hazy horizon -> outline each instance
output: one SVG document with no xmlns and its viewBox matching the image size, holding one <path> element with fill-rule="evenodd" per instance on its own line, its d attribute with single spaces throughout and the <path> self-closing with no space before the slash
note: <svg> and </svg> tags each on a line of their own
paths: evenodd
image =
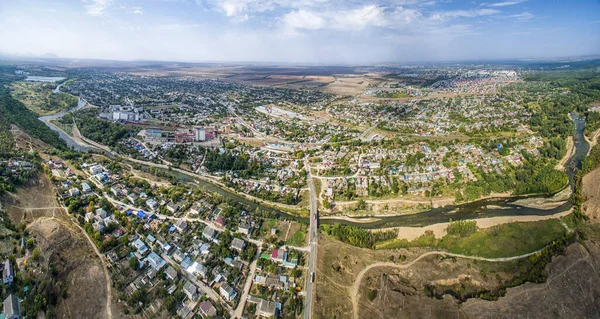
<svg viewBox="0 0 600 319">
<path fill-rule="evenodd" d="M 600 18 L 593 13 L 600 12 L 600 2 L 591 0 L 563 3 L 534 0 L 480 1 L 427 1 L 407 0 L 397 1 L 381 0 L 373 1 L 311 0 L 299 2 L 287 0 L 62 0 L 49 1 L 31 0 L 17 1 L 10 0 L 0 3 L 0 36 L 3 40 L 0 53 L 39 56 L 52 53 L 62 58 L 131 61 L 156 61 L 210 63 L 289 63 L 354 65 L 359 64 L 541 59 L 600 55 Z"/>
</svg>

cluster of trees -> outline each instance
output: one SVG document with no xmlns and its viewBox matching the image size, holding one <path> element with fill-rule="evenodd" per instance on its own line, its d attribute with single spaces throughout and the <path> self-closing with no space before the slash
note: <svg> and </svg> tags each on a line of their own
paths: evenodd
<svg viewBox="0 0 600 319">
<path fill-rule="evenodd" d="M 553 158 L 559 160 L 564 156 L 567 150 L 566 149 L 565 141 L 560 137 L 553 137 L 546 141 L 543 146 L 539 148 L 541 155 L 548 158 Z"/>
<path fill-rule="evenodd" d="M 22 185 L 30 179 L 38 174 L 41 163 L 41 159 L 37 153 L 22 153 L 18 152 L 12 153 L 0 153 L 0 195 L 4 192 L 8 191 L 12 192 L 16 186 Z M 15 173 L 7 169 L 7 163 L 3 160 L 8 160 L 17 156 L 22 160 L 28 161 L 34 164 L 35 168 L 31 170 L 17 170 Z"/>
<path fill-rule="evenodd" d="M 600 112 L 587 112 L 586 115 L 586 124 L 584 132 L 587 136 L 591 136 L 592 133 L 599 129 L 600 129 Z"/>
<path fill-rule="evenodd" d="M 582 166 L 582 173 L 585 174 L 591 171 L 600 166 L 600 144 L 596 144 L 590 151 L 590 153 L 583 159 Z"/>
<path fill-rule="evenodd" d="M 456 192 L 456 198 L 457 202 L 476 200 L 482 196 L 488 195 L 492 192 L 497 192 L 499 193 L 512 191 L 516 194 L 552 194 L 558 192 L 568 184 L 568 177 L 566 173 L 561 171 L 555 170 L 552 162 L 544 158 L 537 158 L 527 152 L 523 152 L 523 165 L 513 169 L 509 169 L 500 174 L 493 172 L 484 173 L 480 168 L 470 167 L 477 179 L 476 181 L 471 181 L 467 183 L 462 192 Z"/>
<path fill-rule="evenodd" d="M 476 221 L 467 221 L 465 220 L 453 221 L 450 218 L 450 223 L 446 229 L 447 233 L 450 235 L 457 235 L 461 237 L 466 237 L 476 232 L 478 230 Z"/>
<path fill-rule="evenodd" d="M 229 152 L 210 151 L 207 152 L 204 164 L 209 171 L 235 171 L 240 176 L 251 176 L 253 172 L 260 170 L 260 164 L 256 161 L 251 161 L 248 154 L 243 153 L 239 154 L 233 154 Z"/>
<path fill-rule="evenodd" d="M 536 108 L 530 108 L 533 112 L 530 123 L 533 129 L 537 131 L 545 138 L 560 137 L 563 141 L 568 135 L 572 135 L 574 127 L 572 122 L 569 118 L 568 113 L 575 111 L 582 113 L 587 111 L 588 105 L 596 101 L 600 100 L 600 74 L 593 69 L 589 70 L 582 70 L 567 72 L 560 72 L 552 71 L 538 72 L 527 76 L 525 80 L 531 82 L 548 82 L 551 89 L 567 89 L 566 94 L 553 94 L 536 103 L 537 97 L 532 95 L 529 101 L 523 101 L 532 103 Z"/>
<path fill-rule="evenodd" d="M 532 157 L 516 170 L 515 175 L 515 192 L 518 194 L 526 194 L 537 193 L 552 194 L 557 192 L 566 186 L 568 182 L 568 178 L 567 173 L 554 169 L 552 163 L 548 163 L 542 159 L 535 159 Z"/>
<path fill-rule="evenodd" d="M 0 119 L 0 156 L 14 151 L 15 141 L 10 129 L 11 129 L 10 124 L 3 115 Z"/>
<path fill-rule="evenodd" d="M 81 110 L 74 113 L 70 113 L 61 118 L 60 122 L 64 124 L 71 124 L 75 122 L 82 135 L 94 141 L 104 145 L 115 146 L 119 140 L 129 136 L 130 133 L 136 133 L 134 131 L 120 124 L 98 118 L 94 112 L 90 110 Z"/>
<path fill-rule="evenodd" d="M 397 237 L 397 232 L 393 231 L 382 231 L 372 232 L 363 228 L 352 226 L 348 226 L 340 224 L 335 224 L 333 225 L 324 225 L 322 226 L 325 233 L 336 238 L 336 239 L 354 246 L 373 249 L 378 242 L 389 240 Z"/>
</svg>

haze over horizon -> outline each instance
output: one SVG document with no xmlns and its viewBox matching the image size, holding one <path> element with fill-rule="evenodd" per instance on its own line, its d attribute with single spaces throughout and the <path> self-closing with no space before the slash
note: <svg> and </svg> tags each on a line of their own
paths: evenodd
<svg viewBox="0 0 600 319">
<path fill-rule="evenodd" d="M 242 61 L 265 62 L 357 64 L 362 63 L 537 58 L 593 55 L 600 53 L 600 18 L 595 13 L 600 12 L 600 2 L 592 0 L 572 2 L 531 0 L 467 1 L 311 0 L 298 2 L 287 0 L 62 0 L 49 1 L 31 0 L 18 1 L 9 0 L 0 3 L 0 51 L 7 53 L 40 55 L 52 53 L 62 57 L 125 60 L 200 61 L 238 62 Z"/>
</svg>

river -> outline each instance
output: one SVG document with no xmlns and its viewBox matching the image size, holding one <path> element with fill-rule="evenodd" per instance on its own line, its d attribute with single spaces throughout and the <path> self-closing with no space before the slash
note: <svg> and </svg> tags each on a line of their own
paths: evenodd
<svg viewBox="0 0 600 319">
<path fill-rule="evenodd" d="M 70 137 L 70 136 L 49 121 L 54 120 L 61 118 L 68 113 L 76 111 L 86 106 L 87 102 L 85 99 L 79 97 L 77 106 L 73 108 L 64 110 L 54 114 L 40 117 L 38 119 L 46 124 L 50 128 L 58 133 L 60 137 L 64 140 L 69 148 L 72 148 L 78 151 L 87 152 L 93 148 L 79 144 Z M 62 83 L 52 92 L 58 93 L 59 91 L 55 92 L 55 90 L 59 90 Z"/>
<path fill-rule="evenodd" d="M 374 218 L 374 221 L 364 222 L 359 221 L 362 217 L 357 217 L 357 221 L 345 220 L 323 217 L 319 218 L 319 222 L 323 224 L 332 224 L 339 223 L 371 229 L 404 226 L 417 227 L 446 222 L 450 219 L 454 220 L 506 216 L 539 215 L 537 216 L 551 215 L 569 210 L 573 207 L 570 201 L 552 209 L 535 209 L 513 204 L 515 200 L 536 196 L 515 196 L 503 198 L 490 198 L 464 204 L 434 208 L 420 213 Z M 212 183 L 175 171 L 168 172 L 181 182 L 193 182 L 207 191 L 216 193 L 245 205 L 253 209 L 258 208 L 265 211 L 273 212 L 285 218 L 307 223 L 309 219 L 296 216 L 249 200 L 242 196 L 224 189 Z M 574 122 L 576 132 L 574 139 L 576 151 L 566 164 L 566 172 L 569 178 L 570 187 L 574 188 L 574 177 L 576 170 L 581 168 L 581 164 L 589 149 L 589 145 L 583 135 L 586 120 L 577 114 L 572 112 L 571 116 Z M 69 146 L 81 151 L 87 151 L 93 148 L 78 144 L 66 134 L 49 123 L 50 120 L 59 118 L 70 112 L 80 109 L 85 106 L 87 102 L 80 98 L 77 108 L 39 118 L 51 128 L 59 133 Z M 143 169 L 149 167 L 142 165 Z"/>
</svg>

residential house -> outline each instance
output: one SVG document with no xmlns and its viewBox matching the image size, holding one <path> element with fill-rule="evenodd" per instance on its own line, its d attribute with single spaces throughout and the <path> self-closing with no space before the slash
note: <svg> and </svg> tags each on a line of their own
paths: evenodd
<svg viewBox="0 0 600 319">
<path fill-rule="evenodd" d="M 13 266 L 9 259 L 5 259 L 1 266 L 2 268 L 3 283 L 6 285 L 12 285 L 13 281 L 14 281 L 15 273 Z"/>
<path fill-rule="evenodd" d="M 168 254 L 173 248 L 173 246 L 169 243 L 163 239 L 159 239 L 157 240 L 156 241 L 157 245 L 166 253 Z"/>
<path fill-rule="evenodd" d="M 287 258 L 287 252 L 281 249 L 274 249 L 271 255 L 271 259 L 275 262 L 279 263 L 283 263 Z"/>
<path fill-rule="evenodd" d="M 112 186 L 110 189 L 111 193 L 115 196 L 118 197 L 122 195 L 122 189 L 117 186 Z"/>
<path fill-rule="evenodd" d="M 217 216 L 217 217 L 214 222 L 216 226 L 221 227 L 219 228 L 223 228 L 224 227 L 226 223 L 225 219 L 220 216 Z"/>
<path fill-rule="evenodd" d="M 165 271 L 165 274 L 167 278 L 171 280 L 175 280 L 177 277 L 177 272 L 173 267 L 169 265 Z"/>
<path fill-rule="evenodd" d="M 180 265 L 182 269 L 186 269 L 190 267 L 193 263 L 193 261 L 189 256 L 185 256 L 183 260 L 181 261 Z"/>
<path fill-rule="evenodd" d="M 211 245 L 208 243 L 204 243 L 199 247 L 199 251 L 201 255 L 208 255 L 210 253 L 210 249 Z"/>
<path fill-rule="evenodd" d="M 151 267 L 157 271 L 159 271 L 166 265 L 166 261 L 163 260 L 159 255 L 154 252 L 151 252 L 145 259 L 144 261 L 148 263 Z"/>
<path fill-rule="evenodd" d="M 148 253 L 149 251 L 148 247 L 145 244 L 142 240 L 138 238 L 133 242 L 133 246 L 137 249 L 136 254 L 140 259 Z"/>
<path fill-rule="evenodd" d="M 188 225 L 185 220 L 181 219 L 175 223 L 175 226 L 179 232 L 184 232 L 188 227 Z"/>
<path fill-rule="evenodd" d="M 171 202 L 169 202 L 166 206 L 167 210 L 172 213 L 174 213 L 178 211 L 180 207 L 177 203 Z"/>
<path fill-rule="evenodd" d="M 177 249 L 176 249 L 174 253 L 171 255 L 172 259 L 179 263 L 182 262 L 185 257 L 184 253 L 181 250 Z"/>
<path fill-rule="evenodd" d="M 220 295 L 226 300 L 232 302 L 235 298 L 237 296 L 237 292 L 235 290 L 232 286 L 225 282 L 226 283 L 221 284 L 219 288 Z"/>
<path fill-rule="evenodd" d="M 155 200 L 151 198 L 150 198 L 145 201 L 147 202 L 145 202 L 148 207 L 153 210 L 158 206 L 158 202 Z"/>
<path fill-rule="evenodd" d="M 18 319 L 22 318 L 21 313 L 20 303 L 20 299 L 16 296 L 12 294 L 10 294 L 3 302 L 4 318 L 7 319 Z"/>
<path fill-rule="evenodd" d="M 252 229 L 252 225 L 249 223 L 245 222 L 241 222 L 238 226 L 238 232 L 248 235 L 250 234 Z"/>
<path fill-rule="evenodd" d="M 199 263 L 196 261 L 197 262 L 193 262 L 193 264 L 186 269 L 187 272 L 195 276 L 199 275 L 203 277 L 203 278 L 207 278 L 206 277 L 208 270 L 204 265 Z"/>
<path fill-rule="evenodd" d="M 190 281 L 188 281 L 184 284 L 183 289 L 184 293 L 188 296 L 188 298 L 192 300 L 196 300 L 198 297 L 198 288 Z"/>
<path fill-rule="evenodd" d="M 93 165 L 95 166 L 91 166 L 89 170 L 90 170 L 91 175 L 96 175 L 102 172 L 103 170 L 102 166 L 98 165 Z"/>
<path fill-rule="evenodd" d="M 139 197 L 134 193 L 131 193 L 127 195 L 127 199 L 133 204 L 137 201 Z"/>
<path fill-rule="evenodd" d="M 190 213 L 193 214 L 198 215 L 204 211 L 204 209 L 202 205 L 198 203 L 195 203 L 190 209 Z"/>
<path fill-rule="evenodd" d="M 245 248 L 246 244 L 246 243 L 244 240 L 237 238 L 232 239 L 231 248 L 236 250 L 239 252 L 240 252 Z"/>
<path fill-rule="evenodd" d="M 211 241 L 215 239 L 218 232 L 209 226 L 206 226 L 203 231 L 202 234 L 202 236 L 208 240 L 212 240 Z"/>
<path fill-rule="evenodd" d="M 262 300 L 258 305 L 257 310 L 257 314 L 260 316 L 268 318 L 277 317 L 277 305 L 275 301 Z"/>
<path fill-rule="evenodd" d="M 199 311 L 204 317 L 209 318 L 214 318 L 217 314 L 216 308 L 214 307 L 210 301 L 204 301 L 200 303 L 199 307 Z"/>
<path fill-rule="evenodd" d="M 187 318 L 191 317 L 192 313 L 192 309 L 190 309 L 188 305 L 184 304 L 182 307 L 177 310 L 177 313 L 180 318 Z"/>
<path fill-rule="evenodd" d="M 108 213 L 103 208 L 99 208 L 95 210 L 95 214 L 101 218 L 104 219 L 108 217 Z"/>
<path fill-rule="evenodd" d="M 81 184 L 83 193 L 87 194 L 87 193 L 91 192 L 91 188 L 88 184 L 84 182 L 84 183 Z"/>
<path fill-rule="evenodd" d="M 71 196 L 79 196 L 80 194 L 80 190 L 77 188 L 73 188 L 69 190 L 70 197 Z"/>
</svg>

